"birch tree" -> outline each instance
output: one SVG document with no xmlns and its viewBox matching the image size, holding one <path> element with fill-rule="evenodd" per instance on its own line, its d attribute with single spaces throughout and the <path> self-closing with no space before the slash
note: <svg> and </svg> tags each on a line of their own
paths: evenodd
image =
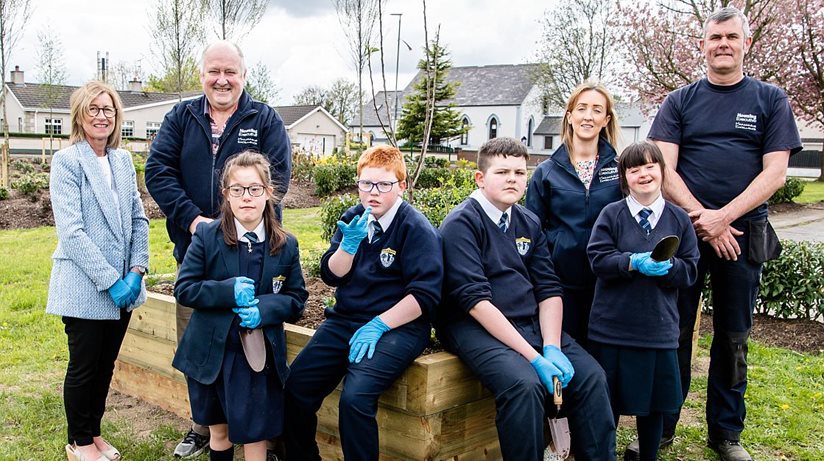
<svg viewBox="0 0 824 461">
<path fill-rule="evenodd" d="M 154 12 L 150 14 L 151 32 L 156 44 L 155 54 L 162 67 L 161 77 L 155 77 L 156 80 L 163 80 L 166 76 L 171 86 L 170 90 L 180 95 L 184 91 L 191 89 L 191 78 L 192 70 L 197 68 L 196 50 L 202 47 L 205 37 L 203 25 L 207 9 L 204 0 L 158 0 Z"/>
<path fill-rule="evenodd" d="M 268 0 L 208 0 L 209 15 L 215 24 L 215 32 L 218 38 L 225 40 L 232 40 L 237 42 L 251 31 L 261 20 L 266 10 L 268 4 Z"/>
<path fill-rule="evenodd" d="M 60 39 L 54 35 L 50 29 L 44 29 L 38 35 L 39 48 L 37 54 L 39 79 L 43 93 L 42 106 L 48 110 L 49 118 L 52 122 L 51 128 L 48 132 L 49 138 L 49 154 L 53 154 L 54 118 L 53 109 L 55 104 L 65 92 L 63 85 L 66 79 L 66 73 L 63 61 L 63 51 Z"/>
</svg>

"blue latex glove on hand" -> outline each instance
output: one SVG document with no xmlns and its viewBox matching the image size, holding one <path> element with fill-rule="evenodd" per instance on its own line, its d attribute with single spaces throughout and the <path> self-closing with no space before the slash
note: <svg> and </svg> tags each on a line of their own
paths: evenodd
<svg viewBox="0 0 824 461">
<path fill-rule="evenodd" d="M 553 376 L 557 376 L 559 380 L 562 375 L 561 371 L 555 366 L 542 356 L 538 355 L 530 363 L 538 375 L 542 383 L 551 395 L 554 391 Z"/>
<path fill-rule="evenodd" d="M 250 307 L 246 307 L 234 308 L 232 309 L 234 313 L 238 314 L 241 320 L 240 326 L 243 327 L 253 329 L 257 328 L 261 323 L 261 317 L 259 308 L 256 306 L 252 306 Z"/>
<path fill-rule="evenodd" d="M 574 375 L 574 368 L 569 360 L 557 346 L 551 345 L 543 345 L 543 357 L 559 370 L 562 374 L 558 376 L 563 388 L 565 388 L 571 380 Z"/>
<path fill-rule="evenodd" d="M 107 290 L 117 307 L 122 309 L 127 307 L 135 301 L 137 296 L 133 294 L 128 284 L 123 279 L 119 279 Z"/>
<path fill-rule="evenodd" d="M 336 225 L 340 230 L 343 236 L 340 246 L 342 250 L 351 255 L 355 255 L 362 240 L 368 236 L 368 218 L 371 213 L 371 207 L 367 207 L 362 215 L 356 216 L 347 224 L 339 220 Z"/>
<path fill-rule="evenodd" d="M 124 280 L 129 287 L 135 299 L 139 296 L 142 286 L 142 276 L 135 272 L 130 271 L 125 277 Z"/>
<path fill-rule="evenodd" d="M 369 360 L 373 357 L 376 345 L 383 334 L 392 329 L 382 321 L 379 316 L 377 316 L 357 330 L 350 339 L 349 344 L 350 345 L 349 362 L 360 363 L 365 354 Z"/>
<path fill-rule="evenodd" d="M 235 302 L 237 306 L 242 307 L 255 306 L 259 301 L 255 297 L 255 291 L 254 282 L 252 279 L 245 277 L 236 277 L 234 284 L 234 292 Z"/>
<path fill-rule="evenodd" d="M 647 252 L 643 253 L 634 253 L 630 255 L 630 262 L 631 268 L 638 271 L 647 276 L 661 276 L 666 275 L 672 266 L 672 262 L 668 260 L 659 262 L 652 259 L 651 256 L 651 252 Z"/>
</svg>

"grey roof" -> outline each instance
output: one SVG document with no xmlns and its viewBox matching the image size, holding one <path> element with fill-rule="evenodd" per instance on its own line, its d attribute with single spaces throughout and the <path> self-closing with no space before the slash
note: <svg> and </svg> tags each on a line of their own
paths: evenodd
<svg viewBox="0 0 824 461">
<path fill-rule="evenodd" d="M 364 127 L 379 127 L 380 125 L 371 99 L 364 106 Z M 381 91 L 376 94 L 375 99 L 377 102 L 380 118 L 387 127 L 388 123 L 385 106 L 384 93 L 385 92 Z M 391 117 L 394 117 L 395 97 L 395 91 L 386 91 L 386 101 L 388 101 L 389 112 Z M 398 117 L 401 117 L 402 109 L 406 95 L 405 91 L 398 90 L 398 103 L 400 107 L 398 109 Z M 349 122 L 349 126 L 353 128 L 359 127 L 359 114 L 355 114 L 352 121 Z M 409 91 L 411 92 L 411 86 L 408 86 Z"/>
<path fill-rule="evenodd" d="M 533 134 L 536 135 L 545 135 L 543 136 L 559 135 L 561 130 L 560 131 L 560 126 L 563 116 L 544 116 L 544 117 L 540 124 L 538 125 Z"/>
<path fill-rule="evenodd" d="M 79 86 L 54 85 L 54 100 L 53 104 L 48 104 L 49 94 L 49 86 L 37 83 L 15 84 L 7 81 L 7 86 L 24 108 L 39 108 L 49 106 L 55 109 L 70 110 L 69 97 Z M 169 101 L 178 100 L 178 93 L 137 92 L 125 90 L 117 90 L 120 95 L 124 108 L 128 108 Z M 200 91 L 192 91 L 181 94 L 183 98 L 199 95 Z"/>
<path fill-rule="evenodd" d="M 292 106 L 282 106 L 274 107 L 283 120 L 285 125 L 288 127 L 305 116 L 318 107 L 318 105 L 294 105 Z"/>
</svg>

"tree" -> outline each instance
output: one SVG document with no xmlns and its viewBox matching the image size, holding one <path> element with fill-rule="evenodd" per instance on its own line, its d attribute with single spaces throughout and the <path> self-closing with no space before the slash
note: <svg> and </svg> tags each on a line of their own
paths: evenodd
<svg viewBox="0 0 824 461">
<path fill-rule="evenodd" d="M 374 26 L 378 16 L 379 4 L 387 0 L 333 0 L 341 27 L 346 38 L 350 53 L 358 78 L 358 107 L 360 119 L 359 134 L 363 132 L 363 73 L 367 63 L 369 55 L 372 51 L 372 43 L 374 36 Z"/>
<path fill-rule="evenodd" d="M 30 0 L 0 0 L 0 75 L 3 75 L 0 79 L 4 81 L 7 74 L 7 67 L 13 50 L 17 42 L 22 36 L 23 28 L 28 22 L 31 13 L 30 6 Z M 0 93 L 0 105 L 2 105 L 2 126 L 4 141 L 2 149 L 2 165 L 0 166 L 2 175 L 2 184 L 4 188 L 9 188 L 9 142 L 8 121 L 5 86 Z"/>
<path fill-rule="evenodd" d="M 610 19 L 615 9 L 613 0 L 563 0 L 552 10 L 547 10 L 542 20 L 543 31 L 537 55 L 536 82 L 542 89 L 542 96 L 545 102 L 558 107 L 564 107 L 568 97 L 579 84 L 588 80 L 596 80 L 610 87 L 614 80 L 616 68 L 614 54 L 616 47 L 616 29 L 610 25 Z"/>
<path fill-rule="evenodd" d="M 157 45 L 155 53 L 162 67 L 161 77 L 150 77 L 150 86 L 155 86 L 152 82 L 171 92 L 180 94 L 190 88 L 191 76 L 193 67 L 197 73 L 197 61 L 195 57 L 195 49 L 201 46 L 204 39 L 203 18 L 206 11 L 206 5 L 204 0 L 158 0 L 154 14 L 150 13 L 150 22 L 154 25 L 151 31 Z"/>
<path fill-rule="evenodd" d="M 425 50 L 426 58 L 419 61 L 417 67 L 420 71 L 419 76 L 413 86 L 414 92 L 407 97 L 403 107 L 402 115 L 398 121 L 397 134 L 398 139 L 405 139 L 411 143 L 422 143 L 424 138 L 427 114 L 427 91 L 431 93 L 435 106 L 428 109 L 432 112 L 432 124 L 429 142 L 437 144 L 442 141 L 459 136 L 464 132 L 462 126 L 460 113 L 454 109 L 454 103 L 443 104 L 455 96 L 460 82 L 448 82 L 446 78 L 451 65 L 446 48 L 439 44 L 437 36 Z"/>
<path fill-rule="evenodd" d="M 327 110 L 331 109 L 331 106 L 328 106 L 327 95 L 326 90 L 319 86 L 315 85 L 311 85 L 306 87 L 294 97 L 294 105 L 319 105 L 323 107 Z"/>
<path fill-rule="evenodd" d="M 63 62 L 63 49 L 59 38 L 53 35 L 52 29 L 44 29 L 38 35 L 39 47 L 38 54 L 38 68 L 39 78 L 42 89 L 43 98 L 41 102 L 43 108 L 48 109 L 49 119 L 53 121 L 53 107 L 64 92 L 63 85 L 66 79 L 66 74 Z M 49 136 L 49 153 L 53 155 L 53 146 L 54 124 L 45 127 Z"/>
<path fill-rule="evenodd" d="M 279 95 L 279 90 L 271 78 L 269 69 L 264 62 L 260 61 L 249 69 L 247 75 L 245 89 L 250 95 L 254 99 L 267 104 L 271 105 L 275 103 Z"/>
<path fill-rule="evenodd" d="M 108 75 L 109 83 L 119 90 L 125 90 L 129 89 L 129 83 L 133 80 L 143 82 L 145 78 L 142 68 L 139 61 L 137 61 L 130 63 L 123 61 L 119 61 L 110 67 Z"/>
<path fill-rule="evenodd" d="M 339 78 L 333 82 L 330 88 L 326 93 L 325 103 L 324 108 L 329 108 L 327 110 L 342 124 L 346 126 L 354 117 L 358 109 L 358 104 L 362 99 L 358 94 L 358 89 L 355 83 L 343 78 Z"/>
<path fill-rule="evenodd" d="M 218 37 L 223 40 L 233 40 L 238 41 L 252 30 L 261 20 L 266 10 L 268 4 L 268 0 L 207 0 L 208 4 L 209 14 L 216 24 L 215 32 Z"/>
<path fill-rule="evenodd" d="M 699 47 L 704 21 L 716 9 L 738 3 L 730 0 L 663 0 L 659 3 L 639 2 L 626 5 L 619 4 L 614 24 L 618 27 L 620 47 L 628 64 L 620 79 L 625 85 L 647 103 L 656 104 L 661 102 L 668 93 L 700 78 L 704 72 L 704 62 Z M 749 20 L 752 38 L 752 45 L 745 59 L 745 72 L 762 80 L 768 80 L 774 76 L 775 66 L 771 64 L 777 56 L 786 51 L 785 41 L 776 34 L 776 24 L 780 22 L 778 15 L 787 8 L 787 0 L 746 0 L 742 10 Z"/>
<path fill-rule="evenodd" d="M 793 0 L 786 12 L 788 16 L 779 26 L 781 35 L 788 41 L 789 52 L 780 54 L 777 64 L 775 79 L 779 85 L 785 89 L 797 115 L 804 120 L 810 122 L 824 130 L 824 0 Z M 820 157 L 821 173 L 817 181 L 824 181 L 824 145 Z"/>
<path fill-rule="evenodd" d="M 145 91 L 150 92 L 175 93 L 180 94 L 187 91 L 194 91 L 201 88 L 200 81 L 200 70 L 198 65 L 194 58 L 190 57 L 184 63 L 180 69 L 167 69 L 163 75 L 150 75 L 145 86 Z"/>
</svg>

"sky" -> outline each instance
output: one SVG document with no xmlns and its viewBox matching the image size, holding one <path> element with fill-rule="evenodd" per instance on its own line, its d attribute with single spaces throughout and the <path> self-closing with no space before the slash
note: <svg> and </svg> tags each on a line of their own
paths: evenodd
<svg viewBox="0 0 824 461">
<path fill-rule="evenodd" d="M 12 53 L 8 69 L 20 66 L 29 82 L 39 82 L 38 59 L 38 35 L 48 31 L 61 42 L 68 85 L 78 85 L 95 77 L 97 52 L 108 52 L 110 64 L 139 62 L 144 76 L 159 72 L 150 29 L 152 21 L 148 15 L 158 0 L 71 0 L 34 0 L 32 15 Z M 249 67 L 259 62 L 266 64 L 279 91 L 275 104 L 292 104 L 294 95 L 310 84 L 328 88 L 333 80 L 343 77 L 356 82 L 356 74 L 332 0 L 271 0 L 261 23 L 239 42 Z M 499 64 L 521 64 L 533 61 L 537 42 L 541 36 L 539 20 L 551 3 L 544 0 L 430 0 L 426 3 L 430 39 L 440 24 L 441 43 L 445 44 L 455 66 Z M 424 56 L 423 9 L 421 0 L 388 0 L 385 10 L 384 29 L 387 90 L 395 87 L 395 59 L 399 55 L 398 87 L 402 89 L 416 73 L 415 64 Z M 398 17 L 388 13 L 401 13 L 401 38 L 413 48 L 410 52 L 402 42 L 400 53 L 396 53 L 398 34 Z M 217 39 L 211 31 L 208 41 Z M 364 84 L 369 84 L 365 73 Z"/>
<path fill-rule="evenodd" d="M 38 61 L 39 44 L 38 35 L 46 31 L 61 41 L 68 84 L 77 85 L 95 77 L 97 52 L 108 52 L 109 62 L 139 63 L 145 76 L 159 72 L 150 29 L 152 21 L 148 15 L 158 0 L 32 0 L 33 13 L 12 53 L 8 69 L 20 66 L 29 82 L 39 82 Z M 342 77 L 356 82 L 356 73 L 332 0 L 271 0 L 261 23 L 239 42 L 249 67 L 259 62 L 266 64 L 279 91 L 279 97 L 273 104 L 286 105 L 293 103 L 293 96 L 309 85 L 329 87 L 332 81 Z M 454 66 L 502 64 L 520 64 L 534 61 L 536 45 L 541 36 L 540 19 L 552 2 L 544 0 L 430 0 L 426 3 L 430 39 L 440 24 L 441 43 L 447 47 Z M 396 56 L 399 56 L 398 87 L 402 89 L 414 76 L 416 63 L 423 57 L 424 40 L 422 5 L 421 0 L 388 0 L 385 10 L 384 28 L 387 89 L 394 89 Z M 396 53 L 398 33 L 398 18 L 388 13 L 402 13 L 400 37 L 413 48 L 410 52 L 402 42 L 400 53 Z M 217 38 L 213 33 L 207 40 Z"/>
</svg>

